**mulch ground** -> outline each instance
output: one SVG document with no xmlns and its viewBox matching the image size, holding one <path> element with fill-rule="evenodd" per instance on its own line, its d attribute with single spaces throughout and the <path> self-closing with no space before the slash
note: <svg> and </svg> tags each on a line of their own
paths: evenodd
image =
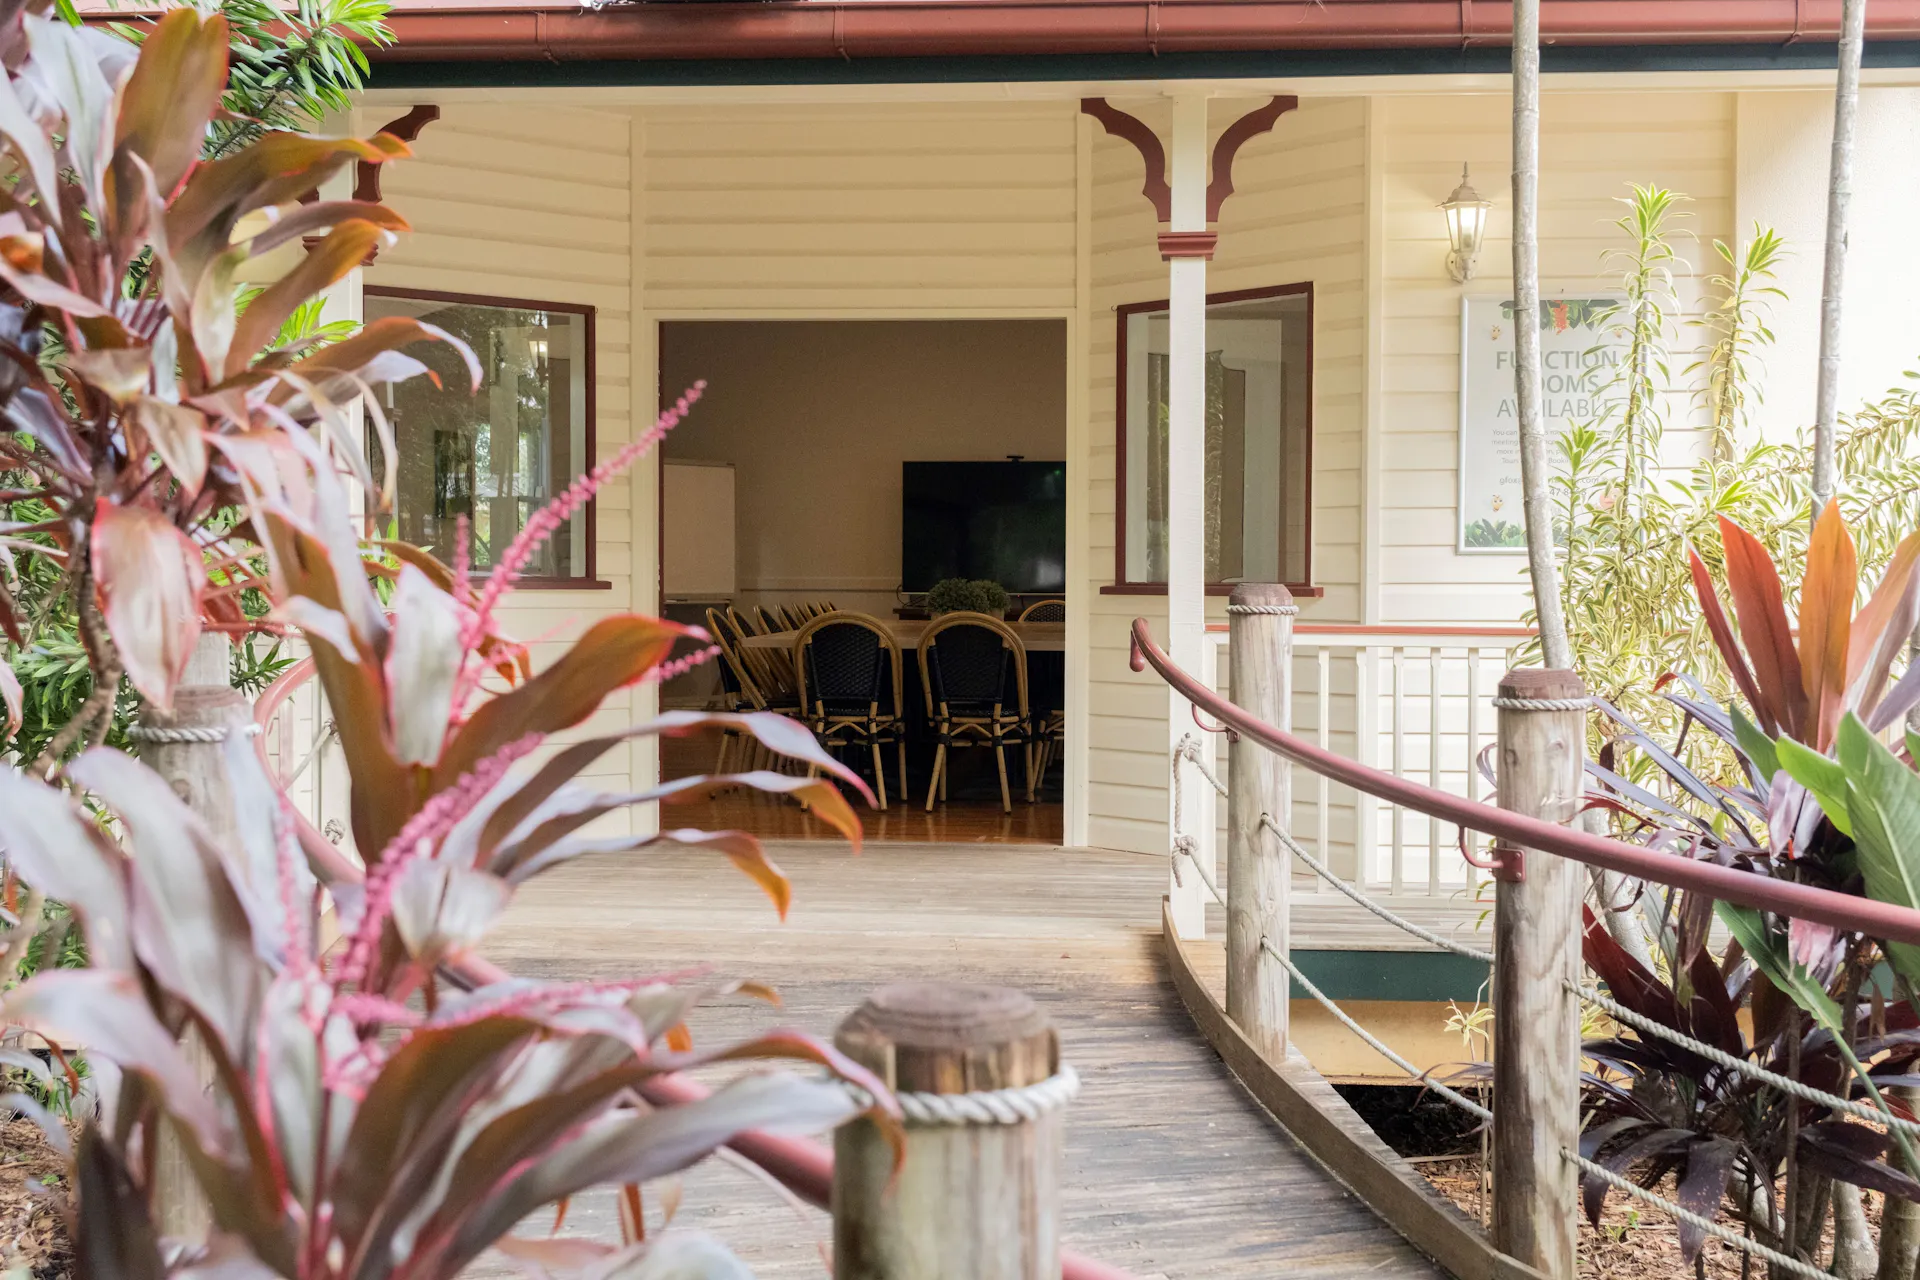
<svg viewBox="0 0 1920 1280">
<path fill-rule="evenodd" d="M 66 1165 L 34 1122 L 15 1116 L 0 1124 L 0 1270 L 24 1269 L 36 1280 L 69 1280 L 72 1257 L 67 1231 L 54 1199 L 65 1185 Z"/>
</svg>

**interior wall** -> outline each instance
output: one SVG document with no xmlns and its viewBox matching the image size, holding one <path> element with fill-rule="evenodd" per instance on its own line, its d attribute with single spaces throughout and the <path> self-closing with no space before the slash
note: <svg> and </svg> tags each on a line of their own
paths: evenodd
<svg viewBox="0 0 1920 1280">
<path fill-rule="evenodd" d="M 906 461 L 993 461 L 1015 453 L 1035 462 L 1065 459 L 1065 323 L 1045 320 L 667 322 L 661 330 L 661 386 L 673 390 L 705 378 L 709 387 L 696 413 L 667 439 L 666 457 L 734 463 L 739 597 L 746 602 L 787 603 L 818 598 L 885 617 L 896 606 L 901 568 L 901 464 Z"/>
</svg>

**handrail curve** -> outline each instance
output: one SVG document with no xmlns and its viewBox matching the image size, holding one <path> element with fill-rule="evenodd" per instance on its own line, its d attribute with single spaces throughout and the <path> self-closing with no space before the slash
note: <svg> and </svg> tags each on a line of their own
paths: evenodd
<svg viewBox="0 0 1920 1280">
<path fill-rule="evenodd" d="M 1920 911 L 1645 849 L 1460 797 L 1351 761 L 1250 715 L 1179 667 L 1153 640 L 1145 618 L 1132 623 L 1130 664 L 1136 672 L 1150 667 L 1189 702 L 1231 730 L 1316 773 L 1387 802 L 1520 846 L 1733 903 L 1889 940 L 1920 946 Z"/>
</svg>

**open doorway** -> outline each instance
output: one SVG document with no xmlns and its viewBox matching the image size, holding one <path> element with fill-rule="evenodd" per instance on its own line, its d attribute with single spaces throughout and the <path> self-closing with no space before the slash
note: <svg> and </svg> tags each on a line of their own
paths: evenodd
<svg viewBox="0 0 1920 1280">
<path fill-rule="evenodd" d="M 662 688 L 665 707 L 768 706 L 809 724 L 873 785 L 885 781 L 888 811 L 862 814 L 872 839 L 1059 843 L 1062 836 L 1066 458 L 1066 331 L 1059 320 L 664 321 L 660 329 L 660 389 L 665 400 L 700 378 L 709 386 L 696 412 L 668 438 L 662 456 L 662 590 L 668 616 L 719 628 L 730 654 Z M 830 834 L 794 805 L 741 790 L 715 798 L 712 813 L 686 818 L 784 837 Z M 727 743 L 705 735 L 663 743 L 662 775 L 672 778 L 713 771 Z M 876 664 L 873 707 L 818 694 L 843 676 L 841 649 Z M 960 697 L 966 680 L 997 682 L 994 706 Z M 938 581 L 954 578 L 997 585 L 966 592 Z M 733 743 L 727 769 L 743 768 L 744 743 Z M 867 629 L 824 631 L 826 617 Z M 950 606 L 970 603 L 970 630 Z M 980 626 L 983 611 L 1006 625 Z"/>
</svg>

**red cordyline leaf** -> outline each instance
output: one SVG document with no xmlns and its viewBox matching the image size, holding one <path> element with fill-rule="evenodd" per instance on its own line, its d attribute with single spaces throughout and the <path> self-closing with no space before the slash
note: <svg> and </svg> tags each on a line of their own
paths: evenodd
<svg viewBox="0 0 1920 1280">
<path fill-rule="evenodd" d="M 201 554 L 191 540 L 156 510 L 143 507 L 119 507 L 103 499 L 97 502 L 91 545 L 92 574 L 108 628 L 133 685 L 160 709 L 170 709 L 173 691 L 184 672 L 201 630 L 200 594 L 205 585 Z"/>
<path fill-rule="evenodd" d="M 1770 734 L 1778 733 L 1778 725 L 1770 703 L 1762 700 L 1758 686 L 1741 649 L 1704 563 L 1696 551 L 1689 547 L 1688 558 L 1696 594 L 1711 635 L 1737 687 L 1759 719 L 1761 727 Z"/>
<path fill-rule="evenodd" d="M 1724 515 L 1719 520 L 1725 552 L 1727 581 L 1760 695 L 1767 700 L 1764 712 L 1785 732 L 1803 742 L 1810 743 L 1808 703 L 1803 682 L 1799 655 L 1794 645 L 1779 576 L 1763 543 Z"/>
<path fill-rule="evenodd" d="M 1799 662 L 1809 713 L 1806 727 L 1813 736 L 1807 743 L 1822 752 L 1830 748 L 1846 698 L 1850 632 L 1858 575 L 1857 552 L 1836 502 L 1830 502 L 1817 521 L 1810 541 L 1800 603 Z"/>
</svg>

